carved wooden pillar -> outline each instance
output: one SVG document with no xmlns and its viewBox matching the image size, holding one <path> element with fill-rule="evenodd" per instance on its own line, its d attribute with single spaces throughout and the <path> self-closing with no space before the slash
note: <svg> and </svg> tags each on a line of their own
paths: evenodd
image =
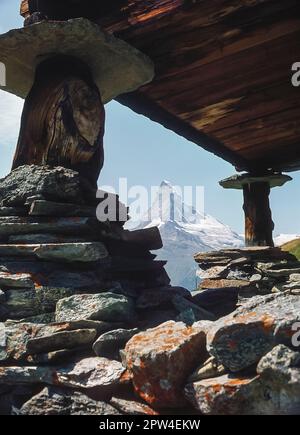
<svg viewBox="0 0 300 435">
<path fill-rule="evenodd" d="M 269 202 L 270 186 L 268 182 L 258 182 L 256 183 L 251 183 L 243 185 L 244 201 L 244 205 L 243 207 L 245 215 L 245 242 L 246 246 L 274 246 L 273 236 L 274 224 L 272 220 L 272 215 Z"/>
<path fill-rule="evenodd" d="M 22 116 L 20 133 L 13 164 L 13 168 L 27 164 L 61 166 L 75 170 L 88 180 L 95 186 L 102 167 L 104 158 L 103 145 L 105 114 L 99 91 L 94 82 L 88 67 L 80 60 L 66 56 L 56 56 L 40 64 L 36 71 L 35 81 L 30 93 L 26 98 Z"/>
<path fill-rule="evenodd" d="M 224 180 L 220 181 L 220 185 L 226 189 L 242 189 L 244 196 L 244 203 L 243 207 L 245 215 L 245 242 L 246 246 L 274 246 L 273 236 L 274 224 L 272 220 L 272 216 L 269 199 L 271 188 L 281 186 L 293 179 L 289 176 L 277 173 L 266 173 L 262 175 L 243 174 L 231 177 Z"/>
</svg>

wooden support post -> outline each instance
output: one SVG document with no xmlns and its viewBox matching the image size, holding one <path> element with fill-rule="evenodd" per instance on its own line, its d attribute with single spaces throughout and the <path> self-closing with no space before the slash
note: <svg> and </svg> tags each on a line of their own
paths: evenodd
<svg viewBox="0 0 300 435">
<path fill-rule="evenodd" d="M 272 220 L 272 215 L 269 202 L 270 186 L 268 182 L 258 182 L 256 183 L 250 183 L 243 186 L 244 200 L 244 205 L 243 207 L 245 215 L 245 242 L 246 246 L 274 246 L 273 236 L 274 224 Z"/>
<path fill-rule="evenodd" d="M 103 165 L 104 158 L 103 143 L 105 114 L 99 91 L 93 80 L 89 68 L 80 60 L 67 56 L 57 56 L 41 63 L 37 69 L 34 85 L 25 101 L 22 117 L 20 133 L 13 164 L 13 169 L 19 166 L 27 164 L 61 166 L 75 170 L 92 183 L 96 188 L 98 178 Z"/>
<path fill-rule="evenodd" d="M 30 15 L 30 11 L 29 0 L 22 0 L 21 2 L 20 9 L 20 13 L 24 18 L 28 18 Z"/>
<path fill-rule="evenodd" d="M 272 216 L 269 199 L 271 188 L 282 186 L 293 179 L 289 176 L 279 173 L 267 171 L 262 174 L 247 174 L 235 175 L 219 182 L 224 189 L 234 189 L 243 190 L 244 198 L 244 203 L 243 207 L 245 215 L 245 242 L 246 246 L 274 246 L 273 236 L 274 224 L 272 220 Z"/>
</svg>

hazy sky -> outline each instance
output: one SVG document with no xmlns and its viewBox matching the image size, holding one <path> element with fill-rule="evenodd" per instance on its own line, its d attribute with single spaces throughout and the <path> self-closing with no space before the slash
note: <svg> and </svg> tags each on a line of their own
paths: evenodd
<svg viewBox="0 0 300 435">
<path fill-rule="evenodd" d="M 105 143 L 106 160 L 104 168 L 100 176 L 99 184 L 117 186 L 119 177 L 127 177 L 129 186 L 136 185 L 143 185 L 147 187 L 159 185 L 162 180 L 167 180 L 176 185 L 182 186 L 186 185 L 191 186 L 201 185 L 205 187 L 205 211 L 214 216 L 240 233 L 243 232 L 242 194 L 237 191 L 225 191 L 218 186 L 218 181 L 236 172 L 232 166 L 197 146 L 143 117 L 116 103 L 112 102 L 106 106 L 107 116 Z M 299 199 L 300 173 L 292 173 L 294 180 L 285 187 L 274 189 L 271 196 L 273 215 L 276 226 L 275 233 L 300 233 L 300 203 Z M 0 145 L 1 149 L 0 170 L 1 177 L 9 172 L 18 134 L 20 117 L 23 101 L 11 95 L 0 91 Z M 19 8 L 20 0 L 0 0 L 0 33 L 16 27 L 22 26 L 22 20 L 19 16 Z"/>
</svg>

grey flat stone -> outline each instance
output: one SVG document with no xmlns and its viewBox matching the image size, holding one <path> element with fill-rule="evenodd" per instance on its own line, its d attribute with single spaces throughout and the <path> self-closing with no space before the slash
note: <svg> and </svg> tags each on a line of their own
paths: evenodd
<svg viewBox="0 0 300 435">
<path fill-rule="evenodd" d="M 197 275 L 202 279 L 211 279 L 226 278 L 228 274 L 229 270 L 230 269 L 226 266 L 215 266 L 207 270 L 201 270 L 197 272 Z"/>
<path fill-rule="evenodd" d="M 45 216 L 66 217 L 70 217 L 74 216 L 81 217 L 96 217 L 96 207 L 80 206 L 75 204 L 61 203 L 54 202 L 42 200 L 38 200 L 33 202 L 30 208 L 29 213 L 30 216 Z"/>
<path fill-rule="evenodd" d="M 65 202 L 79 204 L 84 204 L 87 197 L 96 195 L 92 188 L 83 184 L 78 172 L 66 168 L 60 167 L 52 168 L 48 166 L 28 165 L 24 165 L 13 170 L 4 178 L 0 180 L 0 204 L 9 207 L 22 207 L 26 204 L 28 204 L 36 198 L 42 198 L 51 201 Z"/>
<path fill-rule="evenodd" d="M 272 349 L 277 344 L 285 344 L 292 347 L 291 338 L 293 334 L 292 328 L 295 323 L 300 321 L 300 299 L 298 296 L 285 293 L 280 293 L 273 295 L 261 296 L 253 297 L 233 313 L 220 319 L 212 325 L 207 337 L 207 344 L 209 353 L 215 357 L 219 362 L 232 372 L 237 372 L 250 367 L 258 362 L 260 358 Z"/>
<path fill-rule="evenodd" d="M 99 88 L 104 104 L 121 94 L 133 91 L 152 80 L 154 75 L 154 67 L 150 59 L 133 47 L 109 34 L 103 33 L 98 25 L 86 19 L 79 18 L 67 21 L 46 21 L 19 29 L 14 30 L 0 36 L 0 61 L 6 65 L 7 73 L 7 86 L 1 88 L 23 98 L 27 96 L 33 84 L 36 65 L 54 54 L 62 54 L 74 56 L 85 62 L 90 66 L 96 83 Z"/>
<path fill-rule="evenodd" d="M 77 347 L 88 345 L 92 345 L 95 339 L 97 334 L 96 330 L 92 329 L 77 329 L 79 330 L 59 332 L 51 335 L 45 335 L 41 337 L 29 339 L 27 343 L 26 349 L 29 354 L 43 353 L 57 350 L 66 349 L 71 349 Z"/>
<path fill-rule="evenodd" d="M 0 270 L 0 286 L 2 286 L 12 288 L 33 288 L 34 284 L 31 278 L 31 275 L 22 273 L 16 274 L 11 274 L 7 272 L 1 272 Z M 0 248 L 1 250 L 1 246 L 0 244 Z"/>
<path fill-rule="evenodd" d="M 75 293 L 73 288 L 64 288 L 46 287 L 42 286 L 35 289 L 18 289 L 6 291 L 6 300 L 3 305 L 7 312 L 7 318 L 16 319 L 22 319 L 28 317 L 36 316 L 50 312 L 50 313 L 54 311 L 57 303 L 60 299 L 70 296 Z"/>
<path fill-rule="evenodd" d="M 21 415 L 92 415 L 96 416 L 105 415 L 120 415 L 120 412 L 116 410 L 113 406 L 101 401 L 95 401 L 82 393 L 68 390 L 61 389 L 56 387 L 45 387 L 40 393 L 33 397 L 23 405 L 19 413 Z"/>
<path fill-rule="evenodd" d="M 86 358 L 75 363 L 59 367 L 30 366 L 21 367 L 13 366 L 0 368 L 0 385 L 37 384 L 44 384 L 61 386 L 78 389 L 87 389 L 111 387 L 116 386 L 125 370 L 120 362 L 110 360 L 103 358 L 96 357 L 92 358 Z"/>
<path fill-rule="evenodd" d="M 94 344 L 93 349 L 96 355 L 99 356 L 110 358 L 118 356 L 120 350 L 124 348 L 126 344 L 133 336 L 140 331 L 137 329 L 128 330 L 124 329 L 119 329 L 117 330 L 110 331 L 101 335 Z"/>
<path fill-rule="evenodd" d="M 71 243 L 86 242 L 89 240 L 89 236 L 77 237 L 76 236 L 55 234 L 47 234 L 29 234 L 13 235 L 8 238 L 8 243 L 13 244 L 44 244 Z"/>
<path fill-rule="evenodd" d="M 102 260 L 108 257 L 108 253 L 104 244 L 100 242 L 88 242 L 86 243 L 67 243 L 27 245 L 0 245 L 0 256 L 9 257 L 11 256 L 16 257 L 20 256 L 29 257 L 34 256 L 42 260 L 72 262 L 94 262 Z"/>
<path fill-rule="evenodd" d="M 57 303 L 56 312 L 56 321 L 60 322 L 63 321 L 90 320 L 99 320 L 111 322 L 112 321 L 118 322 L 123 321 L 134 321 L 134 305 L 132 300 L 122 295 L 111 293 L 101 293 L 99 294 L 91 294 L 75 295 L 68 298 L 62 299 Z"/>
<path fill-rule="evenodd" d="M 80 235 L 88 233 L 95 229 L 96 225 L 98 225 L 97 221 L 92 218 L 48 218 L 41 219 L 30 217 L 0 217 L 0 236 L 7 237 L 31 233 L 36 234 L 44 233 L 55 234 L 59 233 L 69 235 L 74 234 Z"/>
<path fill-rule="evenodd" d="M 28 322 L 16 322 L 8 321 L 4 323 L 0 323 L 0 361 L 4 361 L 8 360 L 17 362 L 27 360 L 28 354 L 28 346 L 30 351 L 41 351 L 46 351 L 49 358 L 50 349 L 57 348 L 61 350 L 66 350 L 67 342 L 71 345 L 80 345 L 84 343 L 84 347 L 89 342 L 90 347 L 96 336 L 95 331 L 97 335 L 102 334 L 110 330 L 118 328 L 121 324 L 112 324 L 105 322 L 88 321 L 66 322 L 51 324 L 36 324 Z M 45 362 L 45 353 L 43 352 L 42 357 L 43 362 Z M 41 360 L 36 359 L 30 362 L 38 361 L 41 362 Z M 85 332 L 82 334 L 83 329 Z"/>
<path fill-rule="evenodd" d="M 26 357 L 26 361 L 31 364 L 36 365 L 54 365 L 70 363 L 74 361 L 80 357 L 85 357 L 90 354 L 90 350 L 87 345 L 82 347 L 75 347 L 71 349 L 63 349 L 45 353 L 33 354 L 32 356 L 31 354 Z"/>
<path fill-rule="evenodd" d="M 226 189 L 242 189 L 244 185 L 260 182 L 268 182 L 271 188 L 283 186 L 285 184 L 290 181 L 292 181 L 291 177 L 283 174 L 277 173 L 279 174 L 272 174 L 264 176 L 259 176 L 255 177 L 248 174 L 235 175 L 219 182 L 220 186 Z"/>
</svg>

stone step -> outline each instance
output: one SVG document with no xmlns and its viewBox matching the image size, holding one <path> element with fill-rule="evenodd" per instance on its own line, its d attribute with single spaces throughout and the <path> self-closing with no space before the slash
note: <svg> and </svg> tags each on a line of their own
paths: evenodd
<svg viewBox="0 0 300 435">
<path fill-rule="evenodd" d="M 37 200 L 32 203 L 29 211 L 29 215 L 34 216 L 43 216 L 66 217 L 96 217 L 96 208 L 94 207 L 76 205 L 76 204 L 54 202 L 42 200 Z"/>
<path fill-rule="evenodd" d="M 42 337 L 33 338 L 28 340 L 26 348 L 28 354 L 36 354 L 49 352 L 58 350 L 69 349 L 82 346 L 89 345 L 91 346 L 95 341 L 98 332 L 94 329 L 79 329 L 77 330 L 60 332 L 50 335 L 46 335 Z"/>
<path fill-rule="evenodd" d="M 157 250 L 162 249 L 163 245 L 160 233 L 158 227 L 153 227 L 145 229 L 132 231 L 122 231 L 121 235 L 121 239 L 126 242 L 132 243 L 146 248 L 149 250 Z"/>
<path fill-rule="evenodd" d="M 62 287 L 61 288 L 47 287 L 39 287 L 35 289 L 18 289 L 5 291 L 5 302 L 1 305 L 5 311 L 4 315 L 4 319 L 18 319 L 20 320 L 29 317 L 41 315 L 41 314 L 54 312 L 57 302 L 62 298 L 71 296 L 75 293 L 74 289 Z"/>
<path fill-rule="evenodd" d="M 78 263 L 74 264 L 70 263 L 62 263 L 48 262 L 36 260 L 30 261 L 25 257 L 18 261 L 8 261 L 8 258 L 4 261 L 0 263 L 5 271 L 12 275 L 29 275 L 31 279 L 37 287 L 42 286 L 59 287 L 64 286 L 69 288 L 89 290 L 91 288 L 100 288 L 103 282 L 103 278 L 105 265 L 97 263 L 97 267 L 95 268 L 94 263 Z M 14 288 L 10 285 L 6 287 Z M 21 288 L 26 288 L 24 284 Z"/>
<path fill-rule="evenodd" d="M 108 258 L 108 253 L 104 244 L 100 242 L 89 242 L 85 243 L 72 243 L 50 244 L 14 245 L 4 244 L 0 245 L 0 256 L 7 257 L 29 257 L 34 256 L 41 260 L 59 261 L 68 262 L 96 262 Z"/>
<path fill-rule="evenodd" d="M 8 244 L 32 244 L 65 243 L 81 243 L 95 241 L 95 237 L 91 235 L 86 235 L 82 237 L 74 235 L 49 234 L 40 233 L 34 234 L 15 235 L 8 237 Z"/>
<path fill-rule="evenodd" d="M 57 368 L 53 367 L 34 366 L 30 367 L 2 367 L 0 373 L 0 385 L 15 385 L 38 384 L 59 385 L 79 389 L 91 389 L 96 388 L 105 390 L 109 387 L 117 386 L 122 375 L 125 370 L 119 362 L 115 361 L 111 361 L 105 358 L 95 357 L 93 358 L 87 358 L 75 363 Z"/>
<path fill-rule="evenodd" d="M 34 283 L 32 279 L 30 274 L 22 273 L 12 274 L 8 272 L 4 272 L 0 271 L 0 287 L 17 288 L 32 288 L 34 287 Z M 0 269 L 1 271 L 1 266 Z"/>
<path fill-rule="evenodd" d="M 44 233 L 57 234 L 74 235 L 72 234 L 81 235 L 90 234 L 99 228 L 99 223 L 96 219 L 83 217 L 71 218 L 45 218 L 23 217 L 0 217 L 0 237 L 6 237 L 25 234 L 39 234 Z"/>
</svg>

